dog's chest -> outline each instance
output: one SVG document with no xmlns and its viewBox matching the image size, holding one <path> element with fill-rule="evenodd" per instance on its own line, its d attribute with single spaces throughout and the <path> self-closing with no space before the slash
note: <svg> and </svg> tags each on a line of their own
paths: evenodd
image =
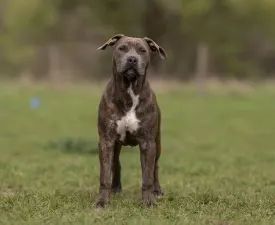
<svg viewBox="0 0 275 225">
<path fill-rule="evenodd" d="M 131 98 L 133 103 L 132 102 L 132 106 L 129 111 L 116 122 L 117 126 L 116 132 L 120 135 L 120 141 L 124 141 L 126 136 L 126 133 L 129 132 L 133 134 L 135 132 L 139 129 L 139 125 L 140 121 L 137 117 L 136 114 L 136 107 L 138 106 L 139 102 L 139 95 L 135 95 L 133 91 L 131 86 L 130 86 L 127 91 Z"/>
</svg>

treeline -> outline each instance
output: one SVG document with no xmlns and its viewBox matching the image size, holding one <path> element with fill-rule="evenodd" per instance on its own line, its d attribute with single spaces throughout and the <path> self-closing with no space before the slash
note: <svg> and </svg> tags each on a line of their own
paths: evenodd
<svg viewBox="0 0 275 225">
<path fill-rule="evenodd" d="M 110 52 L 103 54 L 95 51 L 96 47 L 115 33 L 121 33 L 132 36 L 148 36 L 164 47 L 168 54 L 168 60 L 161 64 L 159 60 L 153 60 L 154 71 L 163 77 L 176 77 L 189 80 L 199 73 L 210 76 L 218 76 L 222 78 L 267 78 L 275 75 L 275 0 L 269 0 L 130 0 L 0 0 L 0 76 L 20 76 L 27 74 L 39 79 L 57 79 L 63 77 L 83 77 L 102 78 L 110 72 L 110 68 L 102 65 L 110 59 Z"/>
</svg>

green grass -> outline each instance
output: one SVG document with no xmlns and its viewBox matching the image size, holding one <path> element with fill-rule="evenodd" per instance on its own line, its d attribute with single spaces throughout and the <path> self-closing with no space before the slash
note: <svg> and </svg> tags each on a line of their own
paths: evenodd
<svg viewBox="0 0 275 225">
<path fill-rule="evenodd" d="M 141 173 L 138 148 L 124 148 L 121 155 L 123 194 L 112 197 L 109 209 L 97 211 L 92 207 L 98 193 L 99 177 L 99 168 L 97 150 L 97 130 L 96 125 L 97 107 L 100 96 L 99 88 L 90 87 L 90 89 L 78 87 L 67 88 L 62 91 L 55 91 L 42 87 L 28 87 L 2 86 L 0 90 L 0 224 L 146 224 L 275 224 L 275 91 L 257 88 L 242 94 L 231 94 L 207 93 L 203 96 L 199 96 L 190 89 L 167 91 L 157 91 L 158 100 L 163 113 L 162 134 L 163 151 L 160 162 L 160 180 L 166 194 L 160 201 L 156 209 L 145 209 L 140 206 L 141 194 Z M 29 101 L 32 96 L 40 96 L 42 104 L 38 110 L 30 110 Z M 63 140 L 78 144 L 67 147 Z M 88 140 L 82 142 L 76 140 Z"/>
</svg>

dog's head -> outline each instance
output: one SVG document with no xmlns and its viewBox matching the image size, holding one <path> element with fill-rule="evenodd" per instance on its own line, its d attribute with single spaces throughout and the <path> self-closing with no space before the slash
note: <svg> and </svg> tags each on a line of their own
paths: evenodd
<svg viewBox="0 0 275 225">
<path fill-rule="evenodd" d="M 133 80 L 140 76 L 145 75 L 150 62 L 151 55 L 156 53 L 164 60 L 167 56 L 163 48 L 158 45 L 151 39 L 146 37 L 142 38 L 127 37 L 122 34 L 117 34 L 108 40 L 108 41 L 98 48 L 98 50 L 105 50 L 109 46 L 113 46 L 113 62 L 117 73 L 125 77 L 129 80 Z"/>
</svg>

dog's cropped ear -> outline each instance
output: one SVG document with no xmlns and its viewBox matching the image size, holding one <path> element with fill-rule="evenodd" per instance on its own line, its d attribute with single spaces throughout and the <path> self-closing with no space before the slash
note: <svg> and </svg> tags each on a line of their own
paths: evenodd
<svg viewBox="0 0 275 225">
<path fill-rule="evenodd" d="M 117 34 L 115 35 L 108 40 L 108 41 L 98 48 L 96 49 L 99 50 L 105 50 L 107 46 L 113 46 L 118 40 L 124 36 L 123 34 Z"/>
<path fill-rule="evenodd" d="M 151 51 L 154 53 L 158 52 L 159 56 L 163 59 L 166 59 L 167 57 L 167 55 L 164 49 L 156 44 L 152 39 L 146 37 L 142 38 L 146 41 L 149 46 Z"/>
</svg>

